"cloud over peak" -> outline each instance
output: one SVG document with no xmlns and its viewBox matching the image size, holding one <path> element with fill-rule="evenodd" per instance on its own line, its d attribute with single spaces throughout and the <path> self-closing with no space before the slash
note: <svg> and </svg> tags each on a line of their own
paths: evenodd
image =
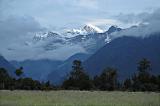
<svg viewBox="0 0 160 106">
<path fill-rule="evenodd" d="M 113 38 L 124 36 L 129 36 L 144 37 L 150 36 L 152 34 L 156 33 L 160 33 L 160 9 L 156 9 L 156 10 L 150 13 L 141 13 L 136 15 L 134 14 L 131 15 L 130 13 L 128 16 L 128 14 L 121 16 L 123 15 L 117 16 L 120 18 L 118 18 L 120 21 L 135 22 L 133 23 L 137 22 L 140 24 L 136 26 L 138 27 L 132 27 L 117 33 L 113 33 Z M 131 18 L 125 18 L 125 20 L 123 20 L 123 17 L 133 17 Z M 131 21 L 129 20 L 132 19 Z"/>
<path fill-rule="evenodd" d="M 17 59 L 21 60 L 24 59 L 36 57 L 39 58 L 51 57 L 57 59 L 66 57 L 70 55 L 68 51 L 64 56 L 64 51 L 72 50 L 86 52 L 78 45 L 70 47 L 62 48 L 57 51 L 53 51 L 47 52 L 36 46 L 30 46 L 28 47 L 23 44 L 27 42 L 25 41 L 31 40 L 35 33 L 47 30 L 49 28 L 53 30 L 62 30 L 66 28 L 76 28 L 89 23 L 98 26 L 106 31 L 109 26 L 114 25 L 125 28 L 134 25 L 140 25 L 137 27 L 129 28 L 125 30 L 120 32 L 117 36 L 115 33 L 115 37 L 118 36 L 129 35 L 138 36 L 148 35 L 155 32 L 160 31 L 160 9 L 157 9 L 158 7 L 160 8 L 160 0 L 136 0 L 132 1 L 126 0 L 0 0 L 0 54 L 4 55 L 7 59 Z M 151 8 L 156 11 L 151 11 L 145 8 Z"/>
</svg>

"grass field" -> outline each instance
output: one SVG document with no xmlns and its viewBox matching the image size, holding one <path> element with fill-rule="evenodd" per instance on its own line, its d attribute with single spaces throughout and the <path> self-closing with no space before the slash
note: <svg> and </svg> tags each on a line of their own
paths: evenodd
<svg viewBox="0 0 160 106">
<path fill-rule="evenodd" d="M 8 91 L 2 90 L 4 91 L 0 91 L 0 106 L 160 106 L 160 95 L 159 93 L 155 93 L 131 92 L 116 92 L 98 91 L 92 91 L 94 92 L 86 91 L 46 91 L 48 92 L 42 91 Z"/>
</svg>

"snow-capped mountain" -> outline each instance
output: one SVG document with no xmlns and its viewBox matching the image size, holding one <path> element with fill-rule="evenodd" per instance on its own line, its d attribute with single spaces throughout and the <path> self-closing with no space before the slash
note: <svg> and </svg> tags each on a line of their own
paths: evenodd
<svg viewBox="0 0 160 106">
<path fill-rule="evenodd" d="M 25 44 L 25 49 L 23 50 L 29 51 L 27 50 L 32 50 L 32 53 L 34 53 L 34 55 L 30 54 L 28 54 L 32 56 L 31 57 L 26 59 L 25 60 L 20 62 L 20 66 L 24 66 L 24 69 L 28 72 L 25 74 L 28 76 L 34 77 L 33 78 L 41 80 L 47 76 L 45 75 L 52 71 L 52 69 L 58 72 L 62 72 L 64 70 L 70 70 L 70 66 L 72 62 L 73 61 L 68 61 L 71 63 L 66 62 L 62 68 L 59 68 L 58 66 L 54 66 L 54 64 L 53 63 L 57 61 L 62 61 L 66 60 L 70 57 L 76 55 L 74 59 L 81 59 L 88 57 L 94 53 L 100 48 L 104 46 L 105 44 L 110 43 L 111 39 L 109 34 L 101 31 L 102 30 L 97 30 L 97 28 L 86 26 L 84 26 L 81 31 L 85 31 L 89 33 L 88 34 L 86 33 L 77 34 L 76 36 L 69 37 L 60 33 L 50 31 L 42 32 L 35 33 L 32 39 L 33 40 L 27 40 Z M 43 74 L 44 73 L 39 71 L 43 71 L 44 69 L 45 71 L 46 74 Z M 14 63 L 14 65 L 17 65 L 17 63 Z M 57 76 L 57 73 L 53 75 Z M 38 66 L 40 63 L 41 67 Z M 83 54 L 84 55 L 79 55 L 79 54 Z M 53 65 L 54 67 L 54 68 L 52 67 Z M 52 61 L 47 61 L 50 60 Z M 29 71 L 26 70 L 31 70 Z"/>
<path fill-rule="evenodd" d="M 77 29 L 73 29 L 69 30 L 71 29 L 65 31 L 64 34 L 65 35 L 67 36 L 65 37 L 74 37 L 78 35 L 84 35 L 97 33 L 101 33 L 105 32 L 101 29 L 91 24 L 89 24 L 85 25 L 83 28 Z"/>
<path fill-rule="evenodd" d="M 108 31 L 105 32 L 99 28 L 90 24 L 87 25 L 80 29 L 73 29 L 64 33 L 60 34 L 49 31 L 47 32 L 42 32 L 36 33 L 34 37 L 33 38 L 33 44 L 39 44 L 46 50 L 48 51 L 57 49 L 67 45 L 72 46 L 77 45 L 83 47 L 85 51 L 93 53 L 95 51 L 99 48 L 103 46 L 105 44 L 110 42 L 111 40 L 110 35 L 111 33 L 116 31 L 120 31 L 120 28 L 113 26 L 110 27 Z M 41 44 L 39 43 L 43 43 Z"/>
<path fill-rule="evenodd" d="M 74 29 L 64 30 L 64 32 L 60 33 L 56 33 L 51 31 L 45 32 L 37 32 L 34 37 L 33 39 L 37 41 L 42 40 L 50 39 L 55 38 L 53 39 L 62 38 L 70 38 L 80 35 L 85 35 L 98 33 L 102 33 L 105 32 L 101 29 L 93 25 L 89 24 L 86 25 L 82 28 L 78 29 Z"/>
<path fill-rule="evenodd" d="M 105 32 L 101 29 L 91 24 L 86 24 L 88 25 L 84 26 L 82 30 L 86 31 L 88 34 L 95 33 L 101 33 Z"/>
<path fill-rule="evenodd" d="M 112 33 L 105 33 L 109 31 L 107 31 L 102 33 L 99 33 L 103 31 L 96 28 L 87 26 L 85 26 L 80 30 L 83 31 L 88 31 L 88 34 L 84 33 L 80 34 L 75 34 L 71 36 L 68 36 L 62 33 L 53 31 L 39 32 L 34 34 L 34 36 L 30 39 L 26 41 L 25 42 L 25 50 L 32 49 L 36 56 L 35 56 L 31 58 L 40 59 L 51 59 L 64 60 L 73 55 L 76 53 L 83 53 L 92 54 L 98 50 L 100 48 L 106 44 L 111 42 L 112 40 Z M 65 54 L 63 58 L 61 55 L 64 51 L 65 53 Z M 39 51 L 39 53 L 38 54 L 35 52 Z M 114 32 L 113 30 L 112 32 Z"/>
<path fill-rule="evenodd" d="M 61 36 L 59 34 L 49 31 L 47 32 L 40 32 L 36 33 L 34 37 L 32 38 L 37 41 L 41 40 L 50 39 L 55 38 L 53 39 L 58 38 Z"/>
</svg>

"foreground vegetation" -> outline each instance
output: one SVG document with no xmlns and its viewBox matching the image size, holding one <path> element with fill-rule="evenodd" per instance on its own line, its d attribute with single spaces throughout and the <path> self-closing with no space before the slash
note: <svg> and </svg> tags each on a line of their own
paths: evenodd
<svg viewBox="0 0 160 106">
<path fill-rule="evenodd" d="M 56 86 L 53 85 L 48 81 L 44 83 L 37 80 L 34 80 L 31 78 L 22 77 L 23 72 L 23 68 L 22 67 L 16 70 L 15 73 L 17 76 L 17 78 L 12 78 L 7 72 L 4 68 L 0 68 L 0 90 L 57 90 L 55 89 L 60 90 L 93 90 L 112 91 L 116 90 L 121 91 L 160 91 L 160 75 L 156 76 L 150 73 L 151 69 L 151 62 L 146 59 L 142 59 L 138 64 L 137 68 L 138 72 L 133 75 L 132 77 L 127 79 L 123 81 L 119 81 L 117 75 L 118 77 L 118 73 L 117 69 L 113 68 L 108 68 L 104 69 L 102 73 L 99 75 L 97 75 L 93 78 L 86 73 L 81 64 L 83 64 L 78 60 L 74 60 L 73 62 L 72 71 L 71 71 L 63 82 L 62 85 Z"/>
<path fill-rule="evenodd" d="M 0 106 L 160 106 L 160 95 L 159 93 L 147 92 L 120 92 L 116 91 L 112 92 L 104 91 L 61 91 L 17 91 L 11 91 L 1 90 L 0 93 Z"/>
<path fill-rule="evenodd" d="M 132 77 L 125 80 L 121 82 L 118 79 L 118 73 L 117 69 L 113 68 L 108 68 L 104 69 L 102 73 L 92 78 L 88 75 L 81 65 L 81 61 L 77 60 L 73 61 L 72 70 L 60 86 L 56 86 L 52 85 L 49 81 L 45 82 L 41 82 L 37 80 L 33 80 L 32 78 L 27 78 L 22 76 L 23 74 L 23 67 L 21 67 L 15 71 L 16 77 L 14 78 L 10 76 L 4 68 L 0 68 L 0 106 L 160 106 L 160 75 L 155 76 L 150 73 L 151 69 L 151 65 L 149 61 L 143 58 L 138 64 L 137 71 Z M 131 92 L 125 92 L 129 90 Z M 140 92 L 144 90 L 146 92 Z"/>
</svg>

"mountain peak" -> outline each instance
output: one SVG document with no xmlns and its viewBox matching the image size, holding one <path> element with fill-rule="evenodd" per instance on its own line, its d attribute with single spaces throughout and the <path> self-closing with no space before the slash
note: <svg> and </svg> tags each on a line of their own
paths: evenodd
<svg viewBox="0 0 160 106">
<path fill-rule="evenodd" d="M 96 33 L 103 33 L 104 31 L 97 27 L 91 24 L 86 24 L 84 27 L 77 29 L 66 30 L 66 33 L 64 33 L 68 36 L 66 37 L 74 37 L 78 35 L 84 35 Z"/>
<path fill-rule="evenodd" d="M 107 32 L 108 34 L 118 31 L 123 30 L 117 26 L 111 26 L 108 30 Z"/>
<path fill-rule="evenodd" d="M 36 33 L 33 39 L 36 40 L 43 40 L 49 38 L 53 37 L 51 38 L 59 37 L 59 34 L 49 31 L 47 32 L 40 32 Z"/>
<path fill-rule="evenodd" d="M 99 28 L 91 24 L 88 24 L 84 26 L 83 29 L 84 30 L 89 33 L 104 33 L 102 32 L 104 31 Z"/>
</svg>

